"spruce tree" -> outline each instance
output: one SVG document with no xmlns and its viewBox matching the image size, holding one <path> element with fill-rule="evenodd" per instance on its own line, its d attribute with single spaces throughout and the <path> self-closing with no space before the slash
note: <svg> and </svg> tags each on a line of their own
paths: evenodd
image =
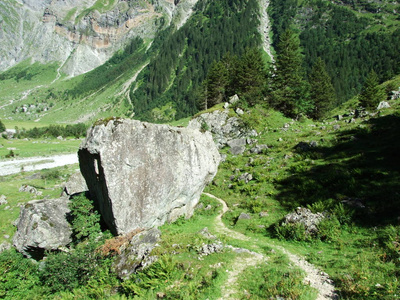
<svg viewBox="0 0 400 300">
<path fill-rule="evenodd" d="M 228 71 L 226 67 L 222 61 L 214 62 L 211 66 L 207 75 L 207 77 L 204 83 L 205 95 L 205 103 L 204 107 L 206 109 L 224 101 L 226 97 L 226 89 L 229 82 Z"/>
<path fill-rule="evenodd" d="M 272 82 L 272 88 L 270 100 L 272 106 L 281 111 L 286 115 L 290 117 L 296 117 L 300 114 L 309 112 L 312 108 L 308 94 L 308 83 L 303 77 L 304 74 L 302 65 L 303 59 L 301 52 L 299 38 L 292 30 L 288 29 L 280 36 L 280 40 L 277 47 L 277 53 L 275 65 L 275 69 Z"/>
<path fill-rule="evenodd" d="M 361 106 L 366 109 L 376 109 L 379 103 L 385 100 L 386 96 L 385 91 L 383 87 L 379 86 L 379 80 L 377 75 L 373 69 L 368 75 L 358 99 Z"/>
<path fill-rule="evenodd" d="M 235 75 L 236 79 L 236 92 L 240 97 L 244 97 L 250 105 L 254 105 L 262 96 L 262 93 L 266 84 L 266 74 L 265 65 L 260 50 L 256 48 L 247 49 L 245 54 L 239 60 Z"/>
<path fill-rule="evenodd" d="M 313 67 L 309 78 L 310 88 L 310 96 L 311 100 L 314 105 L 314 108 L 310 115 L 313 118 L 318 120 L 323 118 L 326 114 L 334 105 L 336 101 L 336 97 L 334 88 L 332 84 L 331 79 L 326 70 L 326 66 L 324 62 L 321 58 L 318 58 L 315 63 Z"/>
</svg>

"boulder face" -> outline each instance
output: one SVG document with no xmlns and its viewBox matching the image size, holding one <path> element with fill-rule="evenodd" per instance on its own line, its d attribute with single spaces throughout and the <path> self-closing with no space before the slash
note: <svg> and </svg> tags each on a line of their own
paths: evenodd
<svg viewBox="0 0 400 300">
<path fill-rule="evenodd" d="M 68 209 L 69 198 L 60 198 L 49 200 L 37 200 L 31 201 L 21 207 L 20 217 L 17 226 L 17 231 L 13 239 L 13 243 L 17 250 L 27 256 L 40 259 L 44 254 L 44 250 L 56 250 L 67 245 L 72 241 L 71 238 L 72 231 L 66 217 L 70 210 Z"/>
<path fill-rule="evenodd" d="M 81 171 L 87 183 L 89 191 L 109 228 L 115 234 L 123 234 L 139 228 L 149 228 L 160 225 L 167 221 L 173 221 L 183 214 L 187 217 L 191 216 L 205 185 L 211 181 L 217 172 L 220 156 L 210 133 L 202 133 L 198 130 L 171 127 L 167 125 L 151 124 L 133 120 L 112 120 L 107 123 L 94 126 L 88 132 L 86 140 L 82 142 L 78 153 Z"/>
</svg>

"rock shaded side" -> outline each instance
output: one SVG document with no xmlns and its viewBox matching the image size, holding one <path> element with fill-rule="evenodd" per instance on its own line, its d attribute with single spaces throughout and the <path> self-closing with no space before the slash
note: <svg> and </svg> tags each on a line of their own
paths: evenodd
<svg viewBox="0 0 400 300">
<path fill-rule="evenodd" d="M 29 257 L 38 258 L 43 255 L 45 250 L 56 250 L 65 246 L 71 242 L 71 229 L 67 221 L 66 216 L 69 212 L 68 204 L 69 198 L 60 198 L 49 200 L 37 200 L 31 201 L 21 207 L 20 217 L 17 226 L 17 231 L 13 239 L 13 243 L 18 251 Z"/>
<path fill-rule="evenodd" d="M 112 120 L 107 123 L 92 127 L 88 132 L 86 140 L 82 143 L 78 152 L 81 171 L 86 180 L 90 193 L 94 198 L 103 218 L 114 234 L 123 234 L 139 228 L 149 228 L 160 225 L 167 221 L 172 221 L 182 215 L 191 216 L 205 185 L 210 182 L 217 172 L 220 156 L 210 133 L 202 133 L 198 130 L 145 123 L 133 120 Z"/>
</svg>

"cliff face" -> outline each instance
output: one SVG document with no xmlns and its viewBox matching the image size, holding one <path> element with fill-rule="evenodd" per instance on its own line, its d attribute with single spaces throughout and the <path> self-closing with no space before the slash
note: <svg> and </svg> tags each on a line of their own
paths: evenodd
<svg viewBox="0 0 400 300">
<path fill-rule="evenodd" d="M 89 71 L 102 64 L 129 41 L 133 37 L 139 36 L 147 40 L 152 40 L 157 31 L 173 23 L 179 26 L 185 22 L 192 12 L 193 7 L 197 0 L 183 0 L 179 1 L 169 0 L 137 1 L 109 0 L 86 0 L 82 1 L 74 0 L 24 0 L 20 2 L 9 0 L 0 2 L 0 71 L 5 70 L 28 58 L 44 63 L 56 61 L 60 63 L 62 71 L 73 76 Z"/>
</svg>

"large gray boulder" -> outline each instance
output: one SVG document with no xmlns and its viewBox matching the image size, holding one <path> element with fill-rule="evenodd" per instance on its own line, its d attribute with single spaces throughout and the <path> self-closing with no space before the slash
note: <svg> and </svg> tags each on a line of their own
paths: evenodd
<svg viewBox="0 0 400 300">
<path fill-rule="evenodd" d="M 111 231 L 115 234 L 123 234 L 139 228 L 149 228 L 160 225 L 167 221 L 173 221 L 183 214 L 187 217 L 191 216 L 205 185 L 211 181 L 217 172 L 220 156 L 209 132 L 202 133 L 198 130 L 185 128 L 177 128 L 166 125 L 151 124 L 133 120 L 112 120 L 104 124 L 97 125 L 88 130 L 87 137 L 82 143 L 78 153 L 81 171 L 86 180 L 89 191 Z"/>
<path fill-rule="evenodd" d="M 67 220 L 66 216 L 70 211 L 68 207 L 69 198 L 60 198 L 49 200 L 37 200 L 31 201 L 21 207 L 20 217 L 17 226 L 17 231 L 13 238 L 13 243 L 18 251 L 29 257 L 39 258 L 43 255 L 45 250 L 56 250 L 62 248 L 71 242 L 71 229 Z"/>
</svg>

